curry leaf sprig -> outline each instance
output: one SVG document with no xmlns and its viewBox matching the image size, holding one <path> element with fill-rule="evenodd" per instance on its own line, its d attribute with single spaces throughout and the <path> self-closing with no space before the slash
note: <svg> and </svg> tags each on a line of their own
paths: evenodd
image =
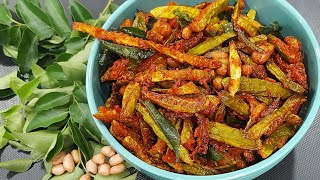
<svg viewBox="0 0 320 180">
<path fill-rule="evenodd" d="M 95 149 L 106 144 L 93 120 L 88 107 L 85 89 L 85 82 L 86 64 L 93 42 L 88 36 L 72 30 L 64 8 L 59 0 L 45 0 L 42 7 L 39 0 L 16 0 L 15 10 L 9 10 L 7 0 L 0 4 L 0 45 L 3 49 L 3 53 L 17 65 L 19 69 L 5 76 L 0 78 L 0 98 L 6 98 L 16 94 L 19 98 L 21 103 L 1 112 L 2 122 L 0 126 L 0 148 L 4 148 L 8 144 L 28 153 L 30 158 L 12 160 L 0 163 L 0 168 L 4 168 L 10 171 L 21 172 L 27 171 L 34 162 L 43 161 L 48 173 L 42 179 L 79 179 L 83 174 L 83 164 L 95 154 Z M 52 177 L 51 170 L 53 157 L 63 150 L 67 151 L 75 148 L 79 149 L 83 158 L 72 173 L 66 173 L 62 175 Z M 76 0 L 70 0 L 69 10 L 73 20 L 101 26 L 118 6 L 109 1 L 98 19 L 94 19 L 90 12 L 80 3 Z M 129 171 L 123 173 L 109 178 L 118 178 L 128 176 Z M 95 179 L 102 179 L 97 174 Z"/>
</svg>

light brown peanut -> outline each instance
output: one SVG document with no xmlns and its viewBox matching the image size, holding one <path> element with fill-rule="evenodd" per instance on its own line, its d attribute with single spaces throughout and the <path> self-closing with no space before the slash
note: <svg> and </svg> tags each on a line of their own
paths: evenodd
<svg viewBox="0 0 320 180">
<path fill-rule="evenodd" d="M 112 157 L 115 153 L 115 152 L 111 146 L 105 146 L 101 149 L 101 153 L 107 157 L 110 157 L 108 158 Z"/>
<path fill-rule="evenodd" d="M 64 166 L 61 164 L 57 165 L 56 165 L 52 167 L 51 172 L 53 174 L 59 176 L 57 175 L 62 175 L 65 171 Z"/>
<path fill-rule="evenodd" d="M 58 153 L 52 160 L 52 165 L 57 165 L 62 163 L 64 158 L 65 157 L 67 153 L 64 151 L 62 151 Z"/>
<path fill-rule="evenodd" d="M 110 168 L 111 168 L 109 164 L 104 163 L 104 164 L 99 165 L 98 170 L 98 174 L 103 175 L 101 176 L 106 176 L 110 175 Z"/>
<path fill-rule="evenodd" d="M 71 151 L 71 153 L 73 160 L 76 164 L 78 164 L 80 160 L 79 151 L 75 149 Z"/>
<path fill-rule="evenodd" d="M 93 174 L 96 174 L 97 172 L 97 167 L 98 169 L 97 164 L 96 164 L 91 160 L 93 159 L 89 160 L 86 164 L 86 167 L 87 171 Z"/>
<path fill-rule="evenodd" d="M 120 156 L 120 154 L 117 154 L 113 156 L 109 159 L 109 163 L 112 167 L 113 166 L 117 165 L 123 162 L 124 161 L 123 157 Z"/>
<path fill-rule="evenodd" d="M 126 166 L 123 164 L 119 164 L 115 166 L 112 166 L 110 169 L 110 174 L 118 174 L 122 172 L 126 169 Z"/>
<path fill-rule="evenodd" d="M 105 163 L 105 159 L 106 157 L 102 154 L 97 154 L 93 156 L 92 159 L 93 162 L 99 165 Z"/>
<path fill-rule="evenodd" d="M 91 180 L 91 178 L 89 174 L 85 174 L 81 176 L 80 180 Z"/>
<path fill-rule="evenodd" d="M 70 153 L 66 155 L 63 160 L 63 165 L 64 169 L 68 172 L 73 172 L 73 171 L 75 167 L 74 161 L 71 154 Z"/>
</svg>

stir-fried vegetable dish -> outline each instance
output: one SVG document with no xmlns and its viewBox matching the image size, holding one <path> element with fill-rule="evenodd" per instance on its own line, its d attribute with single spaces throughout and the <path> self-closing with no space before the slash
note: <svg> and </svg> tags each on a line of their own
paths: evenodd
<svg viewBox="0 0 320 180">
<path fill-rule="evenodd" d="M 301 105 L 305 102 L 308 86 L 305 68 L 299 40 L 292 36 L 282 37 L 280 25 L 277 21 L 265 26 L 256 19 L 257 12 L 253 9 L 246 8 L 244 0 L 240 0 L 232 6 L 228 0 L 214 0 L 216 1 L 202 3 L 195 6 L 179 5 L 174 2 L 153 9 L 149 12 L 137 11 L 133 19 L 125 19 L 119 28 L 108 31 L 84 23 L 74 23 L 73 29 L 92 35 L 104 43 L 99 59 L 102 68 L 101 82 L 111 84 L 112 88 L 110 97 L 106 101 L 105 105 L 100 107 L 94 117 L 109 124 L 110 132 L 123 146 L 145 162 L 162 169 L 183 174 L 208 175 L 228 172 L 247 167 L 268 157 L 278 149 L 282 147 L 295 132 L 302 119 L 297 114 Z"/>
</svg>

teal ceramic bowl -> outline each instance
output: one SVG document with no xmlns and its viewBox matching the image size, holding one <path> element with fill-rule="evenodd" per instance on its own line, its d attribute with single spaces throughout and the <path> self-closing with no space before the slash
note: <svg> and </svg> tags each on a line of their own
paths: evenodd
<svg viewBox="0 0 320 180">
<path fill-rule="evenodd" d="M 258 163 L 243 169 L 228 173 L 218 175 L 206 176 L 197 176 L 177 174 L 159 169 L 146 163 L 139 159 L 124 148 L 110 133 L 105 124 L 100 121 L 96 120 L 95 121 L 101 133 L 116 151 L 120 154 L 129 162 L 140 171 L 153 178 L 158 179 L 180 179 L 187 180 L 196 179 L 200 180 L 229 179 L 252 179 L 264 173 L 273 167 L 289 154 L 307 132 L 313 121 L 319 108 L 320 96 L 320 82 L 319 78 L 320 66 L 320 50 L 318 42 L 312 31 L 307 23 L 303 18 L 289 3 L 284 0 L 246 0 L 247 7 L 257 10 L 257 19 L 265 25 L 275 20 L 279 21 L 283 28 L 283 35 L 292 35 L 296 37 L 302 42 L 303 48 L 303 52 L 305 57 L 304 61 L 307 69 L 309 85 L 308 101 L 302 109 L 301 114 L 304 118 L 304 121 L 295 135 L 288 141 L 286 145 L 276 152 L 270 157 Z M 100 71 L 97 59 L 100 49 L 101 44 L 97 39 L 93 46 L 87 66 L 86 87 L 89 105 L 92 113 L 96 113 L 99 106 L 103 105 L 110 92 L 109 87 L 99 82 L 99 75 Z M 103 27 L 105 29 L 112 27 L 119 27 L 125 18 L 133 18 L 137 9 L 148 11 L 158 6 L 164 6 L 169 0 L 128 0 L 123 4 L 117 10 L 108 20 Z M 180 4 L 185 4 L 194 5 L 208 0 L 174 0 Z"/>
</svg>

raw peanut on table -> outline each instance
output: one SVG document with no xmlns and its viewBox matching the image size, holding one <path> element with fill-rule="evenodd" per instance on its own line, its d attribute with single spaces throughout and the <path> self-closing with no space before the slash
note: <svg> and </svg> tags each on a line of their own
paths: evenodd
<svg viewBox="0 0 320 180">
<path fill-rule="evenodd" d="M 104 164 L 99 165 L 98 170 L 98 174 L 103 175 L 101 176 L 106 176 L 110 175 L 110 170 L 111 166 L 108 164 L 104 163 Z"/>
<path fill-rule="evenodd" d="M 97 168 L 98 168 L 97 164 L 95 164 L 92 160 L 91 158 L 86 164 L 86 167 L 87 171 L 93 174 L 96 174 L 97 172 Z"/>
<path fill-rule="evenodd" d="M 117 154 L 113 156 L 109 159 L 109 163 L 112 167 L 113 166 L 117 165 L 123 162 L 124 161 L 123 156 L 122 158 L 120 154 Z"/>
<path fill-rule="evenodd" d="M 110 157 L 108 158 L 112 157 L 115 153 L 115 152 L 111 146 L 105 146 L 101 149 L 101 153 L 107 157 Z"/>
<path fill-rule="evenodd" d="M 102 154 L 97 154 L 93 156 L 92 159 L 93 162 L 99 165 L 105 163 L 105 159 L 106 157 Z"/>
<path fill-rule="evenodd" d="M 64 157 L 63 161 L 63 165 L 64 169 L 68 172 L 73 172 L 74 168 L 75 168 L 75 164 L 71 154 L 69 153 Z"/>
<path fill-rule="evenodd" d="M 59 175 L 63 175 L 61 174 L 65 173 L 65 169 L 63 165 L 61 164 L 57 165 L 56 165 L 52 167 L 51 172 L 53 174 L 58 176 Z"/>
<path fill-rule="evenodd" d="M 73 160 L 76 164 L 78 164 L 80 160 L 80 156 L 79 158 L 80 155 L 78 150 L 75 149 L 71 151 L 71 153 Z"/>
<path fill-rule="evenodd" d="M 126 166 L 123 164 L 119 164 L 115 166 L 112 166 L 110 169 L 110 174 L 118 174 L 122 172 L 126 169 Z"/>
<path fill-rule="evenodd" d="M 91 178 L 89 174 L 85 174 L 81 176 L 80 180 L 91 180 Z"/>
<path fill-rule="evenodd" d="M 65 151 L 62 151 L 58 153 L 52 160 L 52 165 L 57 165 L 62 163 L 64 158 L 67 154 Z"/>
</svg>

